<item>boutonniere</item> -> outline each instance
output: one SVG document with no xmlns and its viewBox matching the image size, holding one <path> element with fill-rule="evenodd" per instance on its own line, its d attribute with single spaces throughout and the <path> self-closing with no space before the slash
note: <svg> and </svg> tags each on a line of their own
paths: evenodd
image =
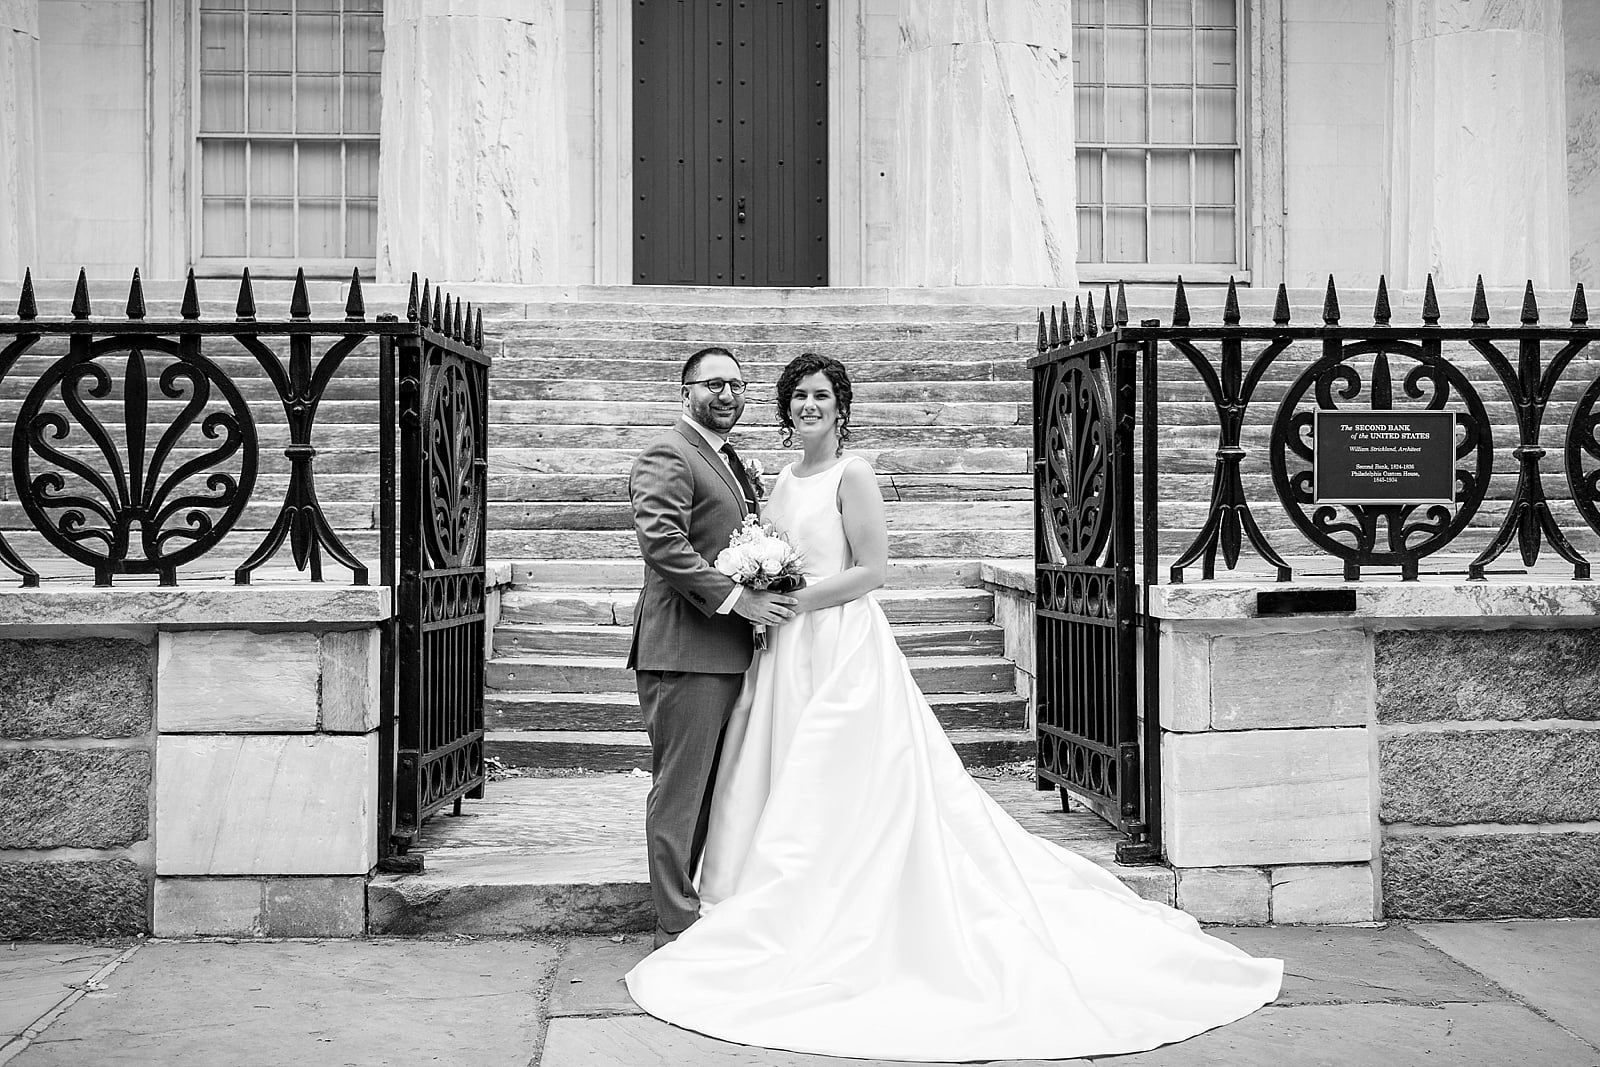
<svg viewBox="0 0 1600 1067">
<path fill-rule="evenodd" d="M 743 460 L 745 471 L 757 501 L 765 499 L 765 488 L 763 479 L 765 472 L 761 460 L 752 458 Z"/>
</svg>

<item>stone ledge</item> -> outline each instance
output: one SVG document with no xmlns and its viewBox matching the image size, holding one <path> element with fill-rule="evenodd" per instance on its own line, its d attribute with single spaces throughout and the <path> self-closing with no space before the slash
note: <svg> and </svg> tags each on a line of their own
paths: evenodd
<svg viewBox="0 0 1600 1067">
<path fill-rule="evenodd" d="M 1467 582 L 1455 579 L 1425 578 L 1416 582 L 1386 581 L 1336 582 L 1204 582 L 1156 585 L 1150 589 L 1150 614 L 1173 621 L 1234 621 L 1266 619 L 1280 625 L 1291 619 L 1313 619 L 1326 625 L 1342 618 L 1358 626 L 1372 619 L 1425 620 L 1426 626 L 1445 625 L 1447 620 L 1459 620 L 1461 625 L 1482 625 L 1482 619 L 1545 620 L 1545 625 L 1600 626 L 1600 584 L 1557 580 Z M 1333 615 L 1259 616 L 1255 607 L 1258 593 L 1279 592 L 1291 589 L 1348 590 L 1356 592 L 1355 612 Z"/>
<path fill-rule="evenodd" d="M 1005 592 L 1032 600 L 1035 593 L 1035 572 L 1032 562 L 996 559 L 979 561 L 979 579 L 981 584 L 996 592 Z"/>
<path fill-rule="evenodd" d="M 13 627 L 21 630 L 65 626 L 81 629 L 86 626 L 260 626 L 280 624 L 298 629 L 329 625 L 382 622 L 391 616 L 389 589 L 382 587 L 306 583 L 274 586 L 197 585 L 173 588 L 123 586 L 110 588 L 72 585 L 45 585 L 37 589 L 0 588 L 0 631 Z"/>
</svg>

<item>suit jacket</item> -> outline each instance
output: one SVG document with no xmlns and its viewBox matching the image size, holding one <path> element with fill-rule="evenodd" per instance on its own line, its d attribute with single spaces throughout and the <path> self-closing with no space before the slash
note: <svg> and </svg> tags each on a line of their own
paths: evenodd
<svg viewBox="0 0 1600 1067">
<path fill-rule="evenodd" d="M 743 673 L 754 656 L 751 623 L 733 612 L 716 614 L 736 584 L 712 564 L 749 511 L 743 493 L 723 460 L 696 429 L 683 420 L 645 449 L 634 462 L 628 484 L 640 549 L 648 568 L 636 609 L 628 666 L 632 669 L 705 673 Z"/>
</svg>

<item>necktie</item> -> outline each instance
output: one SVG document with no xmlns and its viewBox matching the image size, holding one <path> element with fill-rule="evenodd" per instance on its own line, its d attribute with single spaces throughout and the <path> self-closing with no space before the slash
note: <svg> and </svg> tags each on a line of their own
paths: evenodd
<svg viewBox="0 0 1600 1067">
<path fill-rule="evenodd" d="M 749 511 L 753 513 L 757 510 L 755 494 L 746 470 L 738 455 L 731 445 L 725 443 L 721 451 L 728 461 L 730 470 L 739 486 L 744 497 Z"/>
</svg>

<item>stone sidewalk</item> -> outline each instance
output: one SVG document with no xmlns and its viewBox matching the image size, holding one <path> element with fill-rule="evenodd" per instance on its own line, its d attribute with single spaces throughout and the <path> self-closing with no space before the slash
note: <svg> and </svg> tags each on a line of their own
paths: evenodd
<svg viewBox="0 0 1600 1067">
<path fill-rule="evenodd" d="M 121 945 L 0 944 L 0 1064 L 12 1067 L 281 1067 L 288 1064 L 336 1067 L 430 1064 L 467 1067 L 819 1067 L 867 1062 L 768 1051 L 714 1041 L 641 1015 L 628 999 L 620 977 L 647 949 L 639 937 L 514 940 L 461 937 L 440 940 L 388 939 L 335 941 L 207 942 L 144 941 Z M 1600 1067 L 1600 919 L 1340 927 L 1214 928 L 1214 932 L 1254 953 L 1286 959 L 1285 987 L 1278 1002 L 1231 1026 L 1153 1052 L 1092 1061 L 1138 1067 L 1433 1067 Z"/>
</svg>

